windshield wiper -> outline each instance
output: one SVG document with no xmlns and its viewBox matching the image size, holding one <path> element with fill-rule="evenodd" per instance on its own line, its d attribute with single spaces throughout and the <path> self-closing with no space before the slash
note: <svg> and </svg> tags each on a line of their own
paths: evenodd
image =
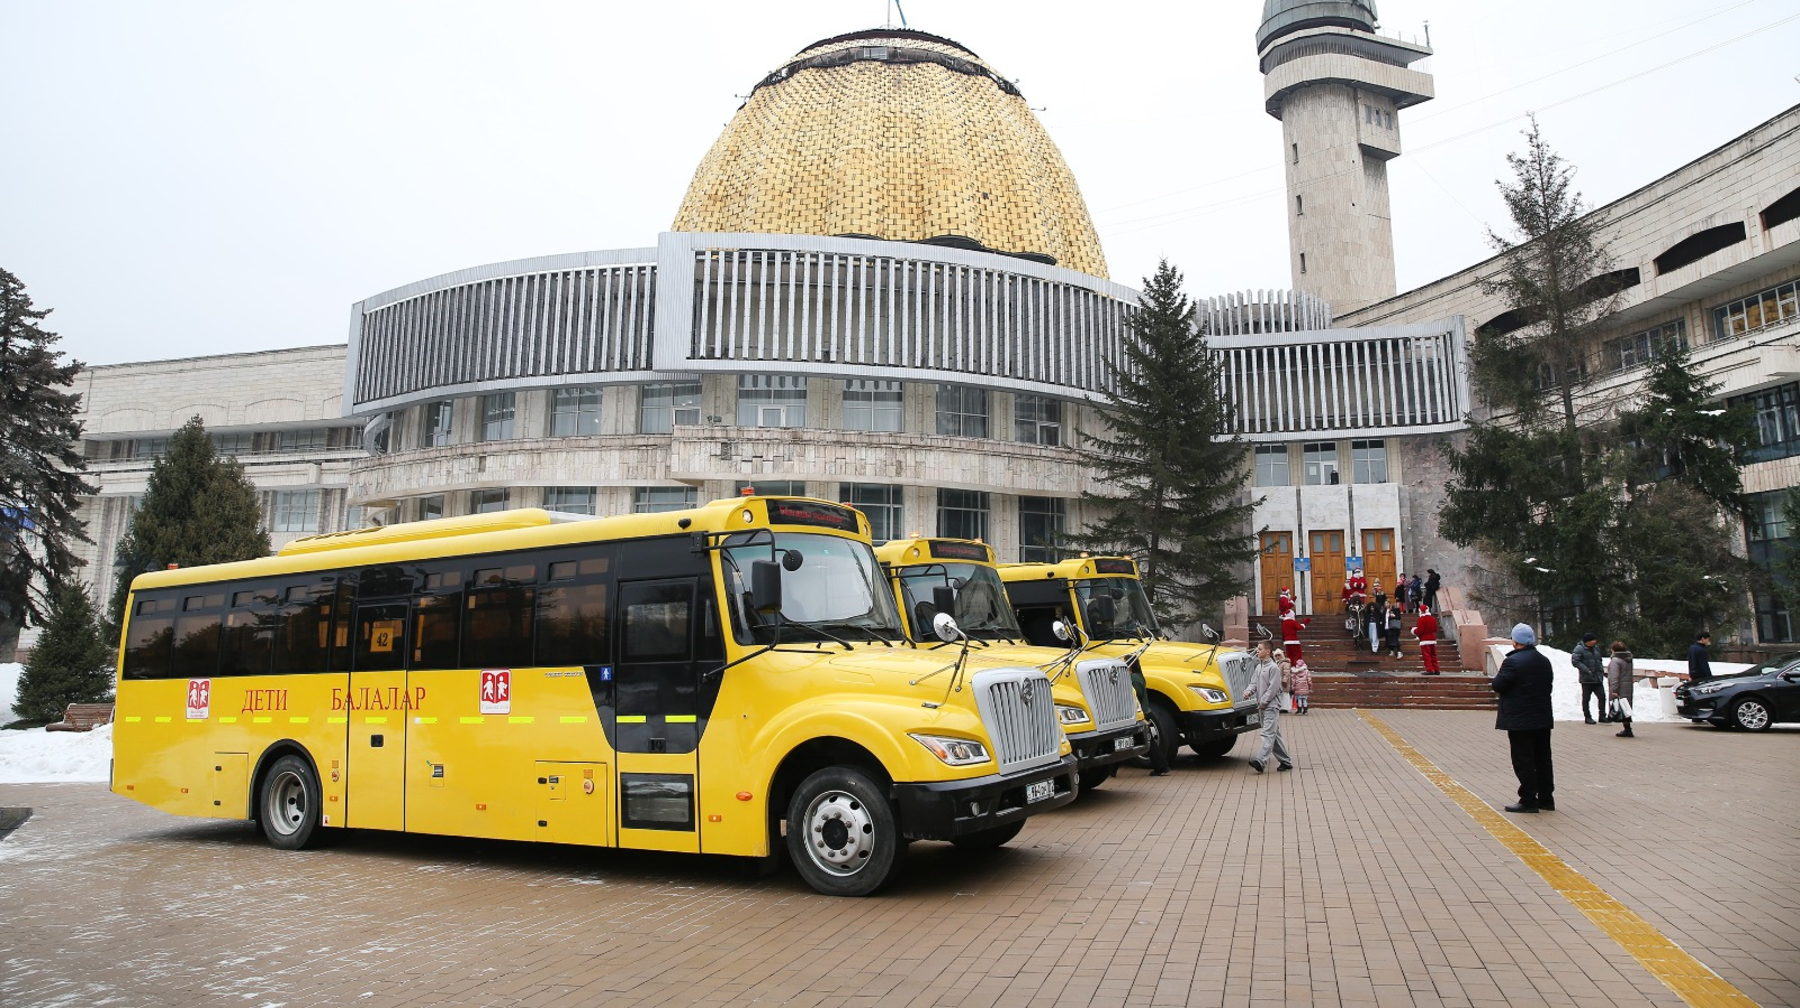
<svg viewBox="0 0 1800 1008">
<path fill-rule="evenodd" d="M 829 625 L 843 629 L 859 631 L 867 635 L 872 639 L 890 647 L 894 646 L 895 642 L 883 634 L 873 625 L 863 623 L 847 621 L 837 621 Z"/>
<path fill-rule="evenodd" d="M 842 645 L 848 651 L 854 651 L 853 645 L 848 641 L 825 629 L 822 625 L 794 620 L 782 614 L 778 614 L 780 620 L 783 625 L 800 627 L 820 634 Z"/>
</svg>

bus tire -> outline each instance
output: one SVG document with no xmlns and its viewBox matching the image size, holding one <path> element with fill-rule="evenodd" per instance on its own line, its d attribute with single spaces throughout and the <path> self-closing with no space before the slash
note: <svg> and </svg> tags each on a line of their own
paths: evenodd
<svg viewBox="0 0 1800 1008">
<path fill-rule="evenodd" d="M 894 811 L 881 788 L 861 768 L 838 766 L 819 770 L 807 777 L 795 790 L 788 806 L 787 846 L 790 858 L 806 883 L 822 895 L 865 896 L 874 893 L 891 878 L 903 858 L 906 843 Z"/>
<path fill-rule="evenodd" d="M 1020 819 L 1006 825 L 960 835 L 952 838 L 951 842 L 957 847 L 964 850 L 990 850 L 1000 847 L 1017 836 L 1024 826 L 1024 820 Z"/>
<path fill-rule="evenodd" d="M 322 790 L 316 773 L 308 761 L 290 753 L 277 759 L 264 776 L 257 802 L 259 826 L 269 843 L 278 849 L 295 850 L 306 848 L 316 842 L 321 820 Z"/>
<path fill-rule="evenodd" d="M 1084 793 L 1096 789 L 1115 776 L 1118 768 L 1118 764 L 1112 764 L 1100 768 L 1081 770 L 1079 777 L 1080 792 Z"/>
<path fill-rule="evenodd" d="M 1195 755 L 1205 759 L 1213 759 L 1225 756 L 1233 749 L 1239 736 L 1232 735 L 1222 738 L 1200 743 L 1189 743 L 1189 747 Z"/>
</svg>

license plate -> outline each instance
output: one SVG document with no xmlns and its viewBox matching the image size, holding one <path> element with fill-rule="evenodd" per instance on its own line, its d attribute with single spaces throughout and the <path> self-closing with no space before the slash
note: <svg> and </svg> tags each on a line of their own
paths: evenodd
<svg viewBox="0 0 1800 1008">
<path fill-rule="evenodd" d="M 1055 783 L 1053 779 L 1029 784 L 1026 788 L 1026 802 L 1031 803 L 1046 800 L 1054 796 L 1055 790 Z"/>
<path fill-rule="evenodd" d="M 1247 716 L 1246 720 L 1246 724 L 1250 726 L 1255 726 L 1260 725 L 1261 719 L 1259 714 L 1252 714 Z"/>
<path fill-rule="evenodd" d="M 1134 740 L 1130 737 L 1121 737 L 1114 740 L 1114 752 L 1123 751 L 1132 748 Z"/>
</svg>

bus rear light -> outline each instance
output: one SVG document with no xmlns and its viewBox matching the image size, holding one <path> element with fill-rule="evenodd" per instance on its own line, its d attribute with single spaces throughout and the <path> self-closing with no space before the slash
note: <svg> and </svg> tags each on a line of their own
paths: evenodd
<svg viewBox="0 0 1800 1008">
<path fill-rule="evenodd" d="M 486 811 L 488 806 L 484 803 L 476 803 L 474 808 L 478 811 Z"/>
</svg>

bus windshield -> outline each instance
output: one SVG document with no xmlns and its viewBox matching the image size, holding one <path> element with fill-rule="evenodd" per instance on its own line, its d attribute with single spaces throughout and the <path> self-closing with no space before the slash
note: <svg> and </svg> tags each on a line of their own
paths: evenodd
<svg viewBox="0 0 1800 1008">
<path fill-rule="evenodd" d="M 1139 581 L 1134 578 L 1101 578 L 1073 582 L 1083 613 L 1083 626 L 1089 637 L 1095 640 L 1146 639 L 1161 636 L 1157 621 Z M 1101 620 L 1105 604 L 1096 605 L 1094 601 L 1105 598 L 1112 601 L 1111 621 Z"/>
<path fill-rule="evenodd" d="M 963 632 L 971 637 L 984 640 L 1019 639 L 1023 637 L 997 572 L 990 567 L 972 563 L 934 562 L 902 569 L 900 577 L 909 613 L 913 616 L 914 639 L 921 642 L 937 640 L 932 628 L 932 620 L 938 612 L 934 592 L 935 587 L 948 585 L 956 591 L 953 616 Z"/>
<path fill-rule="evenodd" d="M 726 539 L 720 554 L 733 623 L 741 638 L 764 644 L 776 640 L 776 616 L 756 613 L 748 604 L 753 560 L 779 560 L 789 551 L 798 553 L 801 565 L 795 570 L 782 569 L 781 641 L 788 642 L 839 640 L 891 640 L 901 637 L 899 617 L 890 593 L 881 589 L 880 569 L 868 544 L 834 536 L 808 533 L 775 532 L 772 546 L 766 532 L 734 534 Z"/>
</svg>

